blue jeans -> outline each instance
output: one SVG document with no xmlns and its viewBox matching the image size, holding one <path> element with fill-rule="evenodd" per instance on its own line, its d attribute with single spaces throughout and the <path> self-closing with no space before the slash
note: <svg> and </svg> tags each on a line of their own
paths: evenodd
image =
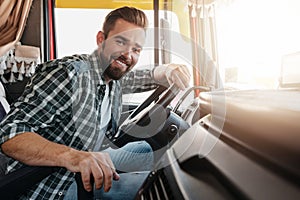
<svg viewBox="0 0 300 200">
<path fill-rule="evenodd" d="M 105 197 L 105 199 L 110 198 L 107 196 L 112 195 L 111 199 L 118 199 L 119 196 L 121 200 L 125 198 L 123 197 L 128 197 L 125 199 L 133 199 L 136 192 L 137 192 L 138 188 L 146 177 L 148 173 L 144 172 L 152 169 L 154 161 L 152 149 L 150 145 L 143 141 L 141 142 L 135 142 L 129 143 L 123 147 L 119 149 L 113 149 L 109 148 L 104 151 L 109 153 L 116 169 L 123 172 L 135 172 L 140 171 L 140 173 L 130 173 L 122 175 L 119 181 L 113 181 L 113 185 L 111 191 L 108 193 L 104 193 L 102 189 L 95 191 L 95 195 L 96 199 L 100 199 Z M 65 200 L 77 200 L 77 186 L 75 180 L 69 188 L 64 199 Z M 120 187 L 117 185 L 124 184 L 129 184 L 129 181 L 122 181 L 122 179 L 126 178 L 129 177 L 128 180 L 130 180 L 130 187 L 124 186 L 125 187 Z M 119 187 L 118 192 L 118 194 L 112 191 L 114 187 L 116 184 L 115 188 Z M 133 180 L 136 185 L 134 185 Z M 123 191 L 119 191 L 121 189 Z"/>
</svg>

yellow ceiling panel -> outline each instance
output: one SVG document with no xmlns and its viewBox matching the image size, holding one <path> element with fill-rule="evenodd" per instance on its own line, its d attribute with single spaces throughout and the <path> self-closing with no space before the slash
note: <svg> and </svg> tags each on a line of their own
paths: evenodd
<svg viewBox="0 0 300 200">
<path fill-rule="evenodd" d="M 96 8 L 109 9 L 113 9 L 124 6 L 131 6 L 136 7 L 140 9 L 150 10 L 153 9 L 153 0 L 56 0 L 54 5 L 58 8 Z M 163 1 L 161 1 L 160 4 L 160 8 L 163 8 Z"/>
</svg>

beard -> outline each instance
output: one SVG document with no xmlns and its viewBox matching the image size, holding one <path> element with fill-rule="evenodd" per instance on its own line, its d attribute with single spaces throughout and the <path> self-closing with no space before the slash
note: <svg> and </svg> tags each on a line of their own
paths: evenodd
<svg viewBox="0 0 300 200">
<path fill-rule="evenodd" d="M 105 70 L 104 73 L 105 76 L 113 80 L 118 80 L 122 78 L 128 71 L 130 71 L 131 68 L 127 68 L 126 71 L 121 71 L 120 69 L 112 67 L 111 63 Z"/>
<path fill-rule="evenodd" d="M 127 64 L 127 67 L 124 71 L 124 67 L 123 69 L 118 66 L 117 60 L 122 61 L 124 61 L 124 59 L 122 56 L 116 57 L 111 57 L 110 59 L 106 59 L 104 55 L 101 52 L 100 54 L 101 60 L 103 69 L 104 69 L 103 75 L 108 78 L 114 80 L 118 80 L 122 78 L 125 74 L 133 68 L 133 65 Z"/>
</svg>

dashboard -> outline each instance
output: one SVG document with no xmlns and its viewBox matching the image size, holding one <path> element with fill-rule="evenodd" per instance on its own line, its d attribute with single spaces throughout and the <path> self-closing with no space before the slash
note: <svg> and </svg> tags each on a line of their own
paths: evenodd
<svg viewBox="0 0 300 200">
<path fill-rule="evenodd" d="M 298 122 L 300 114 L 299 100 L 300 94 L 299 90 L 246 90 L 244 91 L 228 91 L 202 92 L 180 116 L 193 123 L 166 152 L 158 162 L 155 169 L 149 175 L 137 193 L 136 199 L 300 199 L 300 193 L 300 126 Z"/>
</svg>

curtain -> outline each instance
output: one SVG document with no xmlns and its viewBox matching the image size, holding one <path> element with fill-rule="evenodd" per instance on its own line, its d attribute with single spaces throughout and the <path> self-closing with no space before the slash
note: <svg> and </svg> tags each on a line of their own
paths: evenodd
<svg viewBox="0 0 300 200">
<path fill-rule="evenodd" d="M 0 0 L 0 57 L 11 49 L 20 39 L 22 35 L 26 22 L 31 5 L 32 4 L 32 0 Z"/>
<path fill-rule="evenodd" d="M 218 58 L 216 42 L 215 23 L 215 12 L 214 14 L 215 6 L 215 0 L 189 0 L 188 2 L 190 22 L 191 35 L 195 43 L 193 47 L 193 53 L 194 57 L 193 59 L 193 63 L 195 67 L 198 71 L 194 71 L 195 85 L 207 86 L 211 88 L 219 88 L 221 83 L 219 78 L 218 71 Z"/>
</svg>

